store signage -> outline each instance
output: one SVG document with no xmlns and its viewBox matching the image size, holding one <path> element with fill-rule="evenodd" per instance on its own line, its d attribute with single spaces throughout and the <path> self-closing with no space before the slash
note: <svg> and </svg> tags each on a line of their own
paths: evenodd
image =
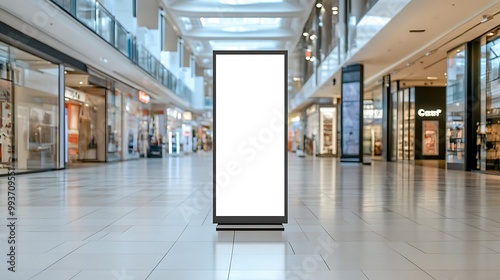
<svg viewBox="0 0 500 280">
<path fill-rule="evenodd" d="M 315 104 L 313 105 L 312 105 L 306 109 L 306 114 L 308 115 L 313 113 L 316 112 L 317 108 L 317 105 Z"/>
<path fill-rule="evenodd" d="M 439 117 L 442 111 L 441 109 L 433 110 L 429 110 L 419 109 L 417 112 L 418 116 L 423 117 Z"/>
<path fill-rule="evenodd" d="M 85 93 L 75 90 L 71 88 L 66 87 L 65 90 L 65 98 L 67 98 L 81 102 L 85 102 L 86 97 Z"/>
<path fill-rule="evenodd" d="M 234 227 L 271 227 L 287 222 L 287 120 L 287 51 L 213 51 L 214 65 L 214 133 L 213 192 L 214 201 L 213 222 L 219 224 L 218 229 Z M 244 106 L 237 106 L 246 95 L 253 98 L 246 98 Z M 248 83 L 249 77 L 258 82 Z M 255 113 L 257 107 L 259 112 Z"/>
<path fill-rule="evenodd" d="M 143 91 L 139 91 L 138 94 L 138 98 L 140 102 L 147 104 L 150 102 L 150 96 L 144 92 Z"/>
<path fill-rule="evenodd" d="M 192 113 L 190 112 L 184 112 L 183 115 L 183 120 L 190 120 L 194 119 L 192 117 Z"/>
</svg>

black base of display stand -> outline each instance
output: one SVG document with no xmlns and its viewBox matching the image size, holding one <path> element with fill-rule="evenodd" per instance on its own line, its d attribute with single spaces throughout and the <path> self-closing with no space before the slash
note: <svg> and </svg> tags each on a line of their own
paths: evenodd
<svg viewBox="0 0 500 280">
<path fill-rule="evenodd" d="M 284 226 L 281 224 L 235 224 L 237 225 L 231 224 L 218 224 L 216 228 L 217 231 L 284 231 Z"/>
</svg>

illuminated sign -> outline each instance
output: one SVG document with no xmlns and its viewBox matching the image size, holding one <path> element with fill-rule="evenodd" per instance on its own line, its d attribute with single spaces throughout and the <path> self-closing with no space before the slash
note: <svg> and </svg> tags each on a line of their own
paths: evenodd
<svg viewBox="0 0 500 280">
<path fill-rule="evenodd" d="M 442 111 L 441 109 L 433 110 L 429 110 L 419 109 L 417 112 L 417 114 L 421 117 L 439 117 Z"/>
<path fill-rule="evenodd" d="M 139 91 L 138 94 L 138 98 L 140 102 L 147 104 L 150 102 L 150 96 L 144 92 L 143 91 Z"/>
<path fill-rule="evenodd" d="M 78 101 L 84 103 L 86 98 L 86 97 L 85 93 L 75 90 L 71 88 L 66 87 L 65 90 L 65 98 L 67 98 Z"/>
</svg>

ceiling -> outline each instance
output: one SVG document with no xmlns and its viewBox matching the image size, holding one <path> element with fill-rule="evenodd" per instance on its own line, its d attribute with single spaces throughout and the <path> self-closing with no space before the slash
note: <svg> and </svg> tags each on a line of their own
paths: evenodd
<svg viewBox="0 0 500 280">
<path fill-rule="evenodd" d="M 446 85 L 446 58 L 447 52 L 486 33 L 500 24 L 500 2 L 489 0 L 445 0 L 441 1 L 429 0 L 410 1 L 411 2 L 387 24 L 384 28 L 344 64 L 360 63 L 364 64 L 365 88 L 369 88 L 381 83 L 384 75 L 390 74 L 392 80 L 400 80 L 409 85 L 413 84 L 424 85 Z M 332 85 L 331 81 L 334 77 L 340 82 L 340 67 L 312 94 L 312 98 L 340 96 L 340 84 Z M 494 16 L 484 23 L 483 16 Z M 410 30 L 424 30 L 424 32 L 410 32 Z"/>
<path fill-rule="evenodd" d="M 162 0 L 166 8 L 167 18 L 175 23 L 183 39 L 187 43 L 201 68 L 212 68 L 212 50 L 274 50 L 279 49 L 292 50 L 296 45 L 302 33 L 303 27 L 316 0 Z"/>
<path fill-rule="evenodd" d="M 401 80 L 407 85 L 446 85 L 446 55 L 448 51 L 485 33 L 500 24 L 500 15 L 495 16 L 482 24 L 483 15 L 494 15 L 500 12 L 500 2 L 492 0 L 445 0 L 441 1 L 429 0 L 411 1 L 372 38 L 362 47 L 341 65 L 323 83 L 318 85 L 307 102 L 303 102 L 301 107 L 309 104 L 316 98 L 340 96 L 340 83 L 332 84 L 334 78 L 340 82 L 340 67 L 354 63 L 362 63 L 365 67 L 365 88 L 377 88 L 384 75 L 391 74 L 392 80 Z M 292 53 L 302 33 L 304 25 L 316 0 L 303 1 L 297 0 L 162 0 L 167 9 L 167 18 L 177 26 L 178 30 L 197 60 L 199 66 L 210 69 L 212 65 L 212 50 L 238 50 L 287 49 Z M 398 0 L 378 0 L 379 7 L 389 8 L 393 5 L 398 5 Z M 410 32 L 410 30 L 421 30 L 424 32 Z"/>
</svg>

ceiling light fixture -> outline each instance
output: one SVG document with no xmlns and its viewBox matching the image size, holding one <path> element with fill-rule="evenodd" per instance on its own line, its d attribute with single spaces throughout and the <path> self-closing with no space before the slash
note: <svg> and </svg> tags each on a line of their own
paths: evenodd
<svg viewBox="0 0 500 280">
<path fill-rule="evenodd" d="M 64 74 L 67 74 L 67 71 L 64 71 Z"/>
<path fill-rule="evenodd" d="M 432 76 L 428 76 L 427 79 L 430 80 L 436 80 L 439 78 Z"/>
<path fill-rule="evenodd" d="M 332 7 L 333 12 L 334 11 L 338 11 L 338 7 L 334 6 L 336 7 Z"/>
<path fill-rule="evenodd" d="M 337 15 L 338 14 L 338 10 L 337 12 L 336 10 L 332 12 L 333 15 Z"/>
<path fill-rule="evenodd" d="M 309 36 L 309 33 L 307 32 L 303 32 L 302 36 L 303 35 L 305 37 Z"/>
<path fill-rule="evenodd" d="M 426 52 L 425 56 L 429 56 L 437 52 L 437 50 L 436 49 Z"/>
<path fill-rule="evenodd" d="M 482 21 L 481 19 L 480 23 L 484 23 L 488 22 L 488 21 L 493 19 L 494 17 L 491 15 L 483 15 L 482 17 Z"/>
<path fill-rule="evenodd" d="M 79 81 L 79 84 L 82 85 L 83 83 L 83 81 Z"/>
<path fill-rule="evenodd" d="M 317 36 L 314 34 L 313 33 L 310 37 L 310 39 L 314 41 L 315 40 L 317 39 Z"/>
<path fill-rule="evenodd" d="M 322 4 L 321 3 L 317 3 L 316 6 L 317 8 L 321 8 L 322 6 Z"/>
<path fill-rule="evenodd" d="M 490 37 L 495 35 L 495 33 L 494 32 L 490 32 L 486 34 L 488 35 L 486 36 Z"/>
</svg>

